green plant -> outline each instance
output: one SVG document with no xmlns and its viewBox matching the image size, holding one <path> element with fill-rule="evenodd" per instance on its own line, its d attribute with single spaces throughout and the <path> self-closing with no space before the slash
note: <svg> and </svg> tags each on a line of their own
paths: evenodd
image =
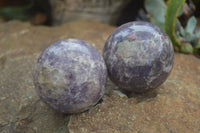
<svg viewBox="0 0 200 133">
<path fill-rule="evenodd" d="M 180 40 L 176 37 L 175 31 L 175 27 L 178 14 L 181 8 L 185 1 L 186 0 L 169 0 L 168 5 L 166 10 L 165 23 L 165 28 L 164 28 L 166 33 L 168 34 L 171 39 L 174 46 L 174 47 L 178 47 L 178 50 L 181 49 L 181 44 Z"/>
<path fill-rule="evenodd" d="M 173 45 L 176 51 L 186 53 L 198 52 L 200 48 L 200 40 L 199 42 L 200 35 L 200 31 L 199 29 L 195 31 L 195 29 L 197 22 L 195 17 L 193 16 L 189 19 L 185 28 L 183 28 L 181 24 L 177 18 L 181 15 L 183 11 L 181 10 L 183 5 L 185 2 L 185 0 L 169 0 L 167 6 L 166 5 L 163 0 L 145 0 L 145 7 L 147 11 L 150 15 L 150 21 L 158 26 L 162 29 L 168 34 L 171 39 L 173 43 Z"/>
<path fill-rule="evenodd" d="M 164 18 L 166 10 L 166 6 L 163 0 L 145 0 L 145 7 L 148 12 L 150 16 L 150 19 L 151 23 L 152 23 L 156 25 L 162 29 L 164 30 L 165 16 Z"/>
</svg>

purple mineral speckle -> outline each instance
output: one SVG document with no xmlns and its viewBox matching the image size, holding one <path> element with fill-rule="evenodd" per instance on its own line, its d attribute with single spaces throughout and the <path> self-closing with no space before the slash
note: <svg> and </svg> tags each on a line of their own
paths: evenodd
<svg viewBox="0 0 200 133">
<path fill-rule="evenodd" d="M 95 48 L 86 42 L 76 39 L 65 39 L 53 43 L 46 48 L 40 55 L 36 64 L 34 75 L 34 82 L 36 90 L 41 99 L 48 105 L 58 111 L 65 113 L 76 113 L 84 111 L 88 109 L 97 103 L 103 95 L 104 93 L 107 76 L 107 72 L 105 63 L 102 56 L 100 54 Z"/>
<path fill-rule="evenodd" d="M 103 52 L 103 56 L 107 66 L 109 78 L 118 86 L 122 89 L 129 91 L 137 92 L 139 93 L 147 91 L 156 88 L 162 84 L 166 80 L 172 69 L 174 57 L 174 52 L 173 47 L 171 41 L 167 35 L 160 29 L 154 25 L 146 22 L 130 22 L 123 25 L 118 28 L 110 35 L 105 44 Z"/>
</svg>

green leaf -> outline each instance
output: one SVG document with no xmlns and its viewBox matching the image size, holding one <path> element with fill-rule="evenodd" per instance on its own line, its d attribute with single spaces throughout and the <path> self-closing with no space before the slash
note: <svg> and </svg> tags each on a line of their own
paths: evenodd
<svg viewBox="0 0 200 133">
<path fill-rule="evenodd" d="M 198 30 L 193 34 L 195 34 L 195 38 L 199 38 L 200 36 L 200 29 L 196 29 Z"/>
<path fill-rule="evenodd" d="M 183 38 L 188 42 L 192 43 L 193 42 L 200 37 L 200 31 L 198 28 L 195 33 L 195 29 L 197 22 L 196 18 L 193 16 L 192 15 L 188 21 L 186 26 L 184 30 Z"/>
<path fill-rule="evenodd" d="M 185 43 L 187 44 L 183 44 L 181 48 L 181 52 L 186 53 L 192 53 L 193 52 L 193 48 L 191 44 L 189 43 Z"/>
<path fill-rule="evenodd" d="M 190 18 L 187 23 L 185 30 L 186 33 L 191 33 L 192 35 L 196 26 L 197 22 L 196 18 L 193 16 L 191 17 Z"/>
<path fill-rule="evenodd" d="M 183 14 L 183 6 L 182 6 L 178 14 L 178 18 L 179 17 Z"/>
<path fill-rule="evenodd" d="M 200 49 L 200 42 L 196 44 L 195 48 Z"/>
<path fill-rule="evenodd" d="M 158 26 L 162 29 L 164 29 L 165 18 L 164 15 L 165 17 L 166 6 L 163 0 L 145 0 L 145 7 L 147 11 L 150 15 L 151 19 L 150 17 L 152 23 Z"/>
<path fill-rule="evenodd" d="M 200 49 L 200 40 L 199 38 L 195 46 L 196 49 Z"/>
<path fill-rule="evenodd" d="M 165 25 L 165 30 L 167 34 L 168 34 L 171 39 L 174 46 L 178 46 L 179 50 L 181 48 L 181 44 L 179 39 L 176 36 L 175 32 L 175 28 L 177 17 L 181 8 L 185 1 L 186 0 L 169 0 L 169 1 L 166 12 Z"/>
<path fill-rule="evenodd" d="M 183 37 L 184 37 L 184 39 L 188 42 L 192 42 L 196 40 L 196 36 L 194 34 L 187 32 L 186 32 Z"/>
</svg>

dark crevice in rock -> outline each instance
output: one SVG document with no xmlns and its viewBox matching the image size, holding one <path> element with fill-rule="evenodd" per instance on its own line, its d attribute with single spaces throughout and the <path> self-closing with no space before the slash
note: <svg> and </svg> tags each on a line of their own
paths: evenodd
<svg viewBox="0 0 200 133">
<path fill-rule="evenodd" d="M 138 103 L 146 101 L 150 101 L 149 100 L 156 97 L 158 93 L 156 89 L 152 90 L 150 90 L 144 93 L 138 93 L 130 92 L 122 90 L 120 91 L 123 93 L 129 98 L 135 98 L 136 99 Z"/>
<path fill-rule="evenodd" d="M 6 60 L 6 58 L 7 57 L 4 56 L 0 57 L 0 70 L 3 69 L 4 69 Z"/>
<path fill-rule="evenodd" d="M 106 90 L 104 95 L 109 96 L 107 97 L 111 96 L 113 90 L 115 90 L 119 91 L 123 94 L 127 96 L 129 98 L 134 98 L 139 102 L 147 101 L 148 100 L 152 98 L 155 98 L 157 95 L 157 91 L 156 89 L 150 90 L 144 93 L 138 93 L 122 90 L 124 89 L 121 89 L 114 84 L 110 79 L 108 79 L 106 87 Z"/>
<path fill-rule="evenodd" d="M 111 91 L 112 93 L 113 89 L 117 87 L 108 77 L 106 87 L 104 94 L 105 95 L 109 97 L 110 95 L 111 97 Z"/>
<path fill-rule="evenodd" d="M 57 132 L 58 133 L 70 133 L 69 126 L 70 121 L 71 117 L 72 116 L 68 114 L 64 114 L 63 118 L 64 116 L 64 126 L 60 128 Z"/>
<path fill-rule="evenodd" d="M 68 116 L 68 121 L 66 122 L 67 126 L 66 133 L 71 133 L 69 128 L 69 124 L 72 116 L 70 116 L 72 115 Z"/>
<path fill-rule="evenodd" d="M 195 53 L 194 52 L 194 56 L 200 59 L 200 55 Z"/>
<path fill-rule="evenodd" d="M 101 104 L 103 101 L 103 99 L 101 98 L 96 105 L 99 104 Z"/>
<path fill-rule="evenodd" d="M 94 107 L 98 105 L 98 104 L 102 104 L 103 103 L 103 99 L 101 98 L 94 106 Z M 89 110 L 90 112 L 90 109 L 94 108 L 92 106 Z M 89 111 L 87 110 L 85 111 L 83 112 L 85 112 Z"/>
</svg>

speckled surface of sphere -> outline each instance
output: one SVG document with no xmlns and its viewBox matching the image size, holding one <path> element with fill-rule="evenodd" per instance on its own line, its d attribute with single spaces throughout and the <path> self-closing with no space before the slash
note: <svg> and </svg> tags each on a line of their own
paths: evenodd
<svg viewBox="0 0 200 133">
<path fill-rule="evenodd" d="M 83 41 L 76 39 L 65 39 L 53 43 L 44 50 L 39 57 L 36 64 L 34 75 L 33 74 L 35 87 L 39 96 L 46 104 L 55 109 L 61 112 L 66 113 L 75 113 L 82 112 L 88 109 L 97 103 L 103 95 L 104 93 L 107 76 L 107 72 L 105 63 L 102 56 L 100 54 L 94 47 L 87 43 Z"/>
<path fill-rule="evenodd" d="M 174 52 L 173 47 L 171 41 L 167 35 L 160 29 L 154 25 L 147 22 L 130 22 L 123 25 L 119 27 L 110 35 L 105 44 L 103 52 L 103 56 L 107 66 L 109 78 L 118 86 L 122 89 L 129 91 L 137 92 L 139 93 L 144 92 L 151 89 L 154 89 L 161 85 L 167 78 L 171 71 L 173 66 L 174 56 Z"/>
</svg>

